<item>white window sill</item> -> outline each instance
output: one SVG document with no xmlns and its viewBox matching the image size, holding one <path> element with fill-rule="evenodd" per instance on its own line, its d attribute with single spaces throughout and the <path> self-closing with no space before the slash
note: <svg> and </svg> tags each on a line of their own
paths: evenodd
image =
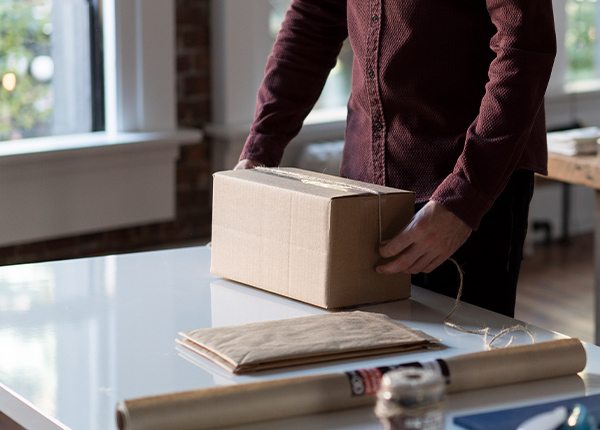
<svg viewBox="0 0 600 430">
<path fill-rule="evenodd" d="M 127 152 L 152 148 L 176 146 L 182 143 L 196 143 L 201 141 L 203 133 L 199 130 L 180 130 L 161 132 L 120 132 L 116 133 L 96 132 L 90 133 L 25 139 L 0 142 L 0 164 L 9 164 L 16 160 L 34 160 L 51 157 L 56 159 L 81 155 L 86 157 L 98 153 L 111 153 L 116 154 L 123 151 Z"/>
<path fill-rule="evenodd" d="M 309 114 L 304 123 L 306 125 L 312 125 L 330 123 L 337 123 L 341 122 L 345 123 L 347 116 L 347 107 L 343 107 L 326 109 L 322 109 L 314 110 Z"/>
<path fill-rule="evenodd" d="M 568 94 L 594 93 L 600 92 L 600 79 L 590 79 L 584 80 L 565 84 L 565 92 Z"/>
<path fill-rule="evenodd" d="M 13 245 L 171 220 L 175 218 L 176 162 L 181 144 L 201 142 L 202 134 L 197 130 L 149 133 L 96 133 L 5 142 L 0 145 L 0 217 L 0 246 Z"/>
<path fill-rule="evenodd" d="M 586 126 L 600 126 L 600 87 L 595 88 L 589 83 L 586 85 L 581 85 L 577 88 L 577 92 L 572 86 L 570 92 L 551 92 L 547 93 L 545 98 L 546 116 L 546 124 L 549 129 L 560 127 L 568 126 L 576 122 Z"/>
<path fill-rule="evenodd" d="M 347 108 L 330 109 L 311 112 L 307 118 L 298 136 L 292 140 L 286 149 L 282 165 L 291 166 L 296 165 L 298 156 L 305 146 L 312 143 L 345 139 L 344 138 L 346 124 Z M 236 164 L 250 129 L 250 124 L 208 124 L 206 128 L 206 134 L 215 140 L 212 150 L 213 157 L 212 164 L 215 170 L 231 169 Z"/>
</svg>

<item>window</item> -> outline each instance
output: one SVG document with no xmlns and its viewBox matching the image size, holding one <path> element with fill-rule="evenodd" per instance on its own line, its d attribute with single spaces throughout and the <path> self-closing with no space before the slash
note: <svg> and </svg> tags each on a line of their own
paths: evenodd
<svg viewBox="0 0 600 430">
<path fill-rule="evenodd" d="M 24 138 L 88 132 L 103 129 L 103 108 L 102 83 L 101 42 L 97 0 L 5 0 L 0 3 L 0 72 L 2 76 L 0 124 L 0 140 L 11 140 Z"/>
<path fill-rule="evenodd" d="M 175 162 L 180 144 L 200 142 L 201 134 L 198 130 L 178 130 L 176 106 L 175 0 L 122 1 L 116 0 L 0 0 L 0 50 L 14 34 L 7 21 L 8 14 L 20 7 L 28 26 L 36 27 L 35 16 L 41 16 L 49 34 L 44 33 L 45 51 L 34 43 L 20 43 L 36 55 L 43 54 L 51 58 L 53 72 L 49 84 L 51 116 L 45 119 L 46 136 L 36 138 L 21 131 L 23 139 L 5 141 L 0 144 L 0 212 L 0 245 L 7 246 L 171 220 L 175 215 Z M 93 133 L 97 100 L 104 103 L 105 130 Z M 15 84 L 12 92 L 0 87 L 0 97 L 10 97 L 20 85 L 17 68 L 5 83 L 10 87 Z M 7 57 L 3 53 L 0 57 L 0 79 L 9 72 L 5 68 Z M 28 57 L 23 72 L 24 76 L 31 74 L 32 57 Z M 35 102 L 33 98 L 24 107 L 32 109 Z M 95 24 L 99 21 L 100 3 L 102 28 Z M 0 115 L 5 105 L 3 98 L 0 102 Z M 98 56 L 105 66 L 95 64 Z M 95 76 L 100 73 L 104 86 Z M 104 93 L 99 95 L 97 85 Z"/>
<path fill-rule="evenodd" d="M 597 0 L 567 0 L 565 5 L 566 17 L 566 30 L 564 36 L 564 48 L 566 53 L 565 76 L 566 89 L 581 90 L 598 87 L 599 57 L 600 52 L 596 42 L 596 23 L 598 19 Z"/>
<path fill-rule="evenodd" d="M 353 53 L 348 39 L 346 40 L 338 59 L 336 66 L 332 69 L 321 95 L 315 106 L 314 110 L 329 110 L 339 108 L 345 108 L 351 91 L 351 84 Z M 270 0 L 269 31 L 273 44 L 283 21 L 286 11 L 291 3 L 291 0 Z"/>
<path fill-rule="evenodd" d="M 598 126 L 600 115 L 600 47 L 596 40 L 596 29 L 600 11 L 597 6 L 597 0 L 553 0 L 554 16 L 556 28 L 557 52 L 552 74 L 546 94 L 546 121 L 549 129 L 564 128 L 576 125 Z"/>
</svg>

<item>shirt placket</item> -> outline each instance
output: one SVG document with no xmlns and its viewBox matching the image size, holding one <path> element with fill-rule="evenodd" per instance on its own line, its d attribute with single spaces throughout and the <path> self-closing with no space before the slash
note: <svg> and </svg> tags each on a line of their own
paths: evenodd
<svg viewBox="0 0 600 430">
<path fill-rule="evenodd" d="M 379 90 L 379 66 L 378 62 L 379 54 L 379 43 L 382 19 L 382 7 L 381 0 L 369 0 L 370 10 L 370 22 L 368 26 L 368 30 L 366 56 L 366 85 L 370 108 L 372 154 L 373 168 L 373 182 L 385 186 L 385 137 L 386 127 L 383 114 L 382 103 Z"/>
</svg>

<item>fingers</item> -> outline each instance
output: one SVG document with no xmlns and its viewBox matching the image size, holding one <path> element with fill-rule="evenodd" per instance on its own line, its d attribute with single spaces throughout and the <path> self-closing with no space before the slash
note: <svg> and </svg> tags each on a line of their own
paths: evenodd
<svg viewBox="0 0 600 430">
<path fill-rule="evenodd" d="M 388 258 L 397 257 L 390 261 L 375 268 L 378 272 L 384 274 L 392 274 L 399 273 L 416 274 L 429 265 L 434 256 L 427 246 L 428 242 L 427 237 L 423 238 L 424 232 L 419 221 L 418 213 L 405 228 L 404 230 L 392 239 L 383 243 L 380 249 L 380 255 L 384 258 Z"/>
<path fill-rule="evenodd" d="M 380 255 L 385 258 L 390 258 L 395 257 L 393 260 L 376 267 L 377 272 L 384 274 L 406 273 L 413 274 L 419 273 L 431 263 L 432 259 L 436 258 L 435 254 L 436 250 L 427 246 L 427 241 L 419 241 L 416 235 L 414 226 L 410 223 L 405 230 L 391 240 L 383 244 L 380 248 Z"/>
<path fill-rule="evenodd" d="M 412 220 L 407 227 L 402 232 L 392 239 L 386 241 L 381 244 L 380 249 L 380 255 L 384 258 L 390 258 L 395 256 L 403 252 L 409 248 L 414 242 L 413 238 L 412 229 L 413 231 Z"/>
<path fill-rule="evenodd" d="M 455 249 L 444 246 L 441 242 L 419 241 L 414 240 L 408 247 L 403 249 L 397 254 L 393 254 L 394 259 L 376 267 L 377 273 L 388 274 L 403 273 L 407 274 L 430 273 L 452 255 Z M 385 246 L 390 246 L 389 251 L 394 240 Z"/>
<path fill-rule="evenodd" d="M 376 267 L 376 272 L 383 274 L 392 274 L 401 273 L 408 274 L 429 273 L 443 263 L 448 258 L 444 255 L 440 255 L 433 253 L 422 253 L 415 249 L 417 247 L 412 247 L 402 253 L 395 259 L 382 265 Z"/>
<path fill-rule="evenodd" d="M 248 159 L 243 159 L 238 162 L 238 163 L 234 168 L 234 170 L 252 169 L 253 168 L 261 166 L 264 166 L 264 164 L 256 160 Z"/>
<path fill-rule="evenodd" d="M 380 247 L 380 255 L 385 258 L 394 258 L 393 260 L 376 267 L 377 272 L 384 274 L 405 273 L 409 274 L 424 273 L 429 273 L 440 265 L 465 243 L 471 232 L 470 227 L 454 214 L 435 202 L 431 201 L 415 215 L 409 224 L 404 230 L 391 240 Z"/>
<path fill-rule="evenodd" d="M 411 273 L 406 270 L 414 265 L 420 258 L 420 253 L 416 252 L 413 248 L 409 247 L 401 253 L 393 260 L 381 265 L 377 266 L 376 269 L 377 272 L 383 274 L 406 273 Z"/>
<path fill-rule="evenodd" d="M 409 237 L 405 237 L 401 235 L 395 238 L 395 239 L 380 247 L 380 255 L 384 258 L 390 258 L 395 256 L 403 252 L 409 248 L 412 243 Z"/>
</svg>

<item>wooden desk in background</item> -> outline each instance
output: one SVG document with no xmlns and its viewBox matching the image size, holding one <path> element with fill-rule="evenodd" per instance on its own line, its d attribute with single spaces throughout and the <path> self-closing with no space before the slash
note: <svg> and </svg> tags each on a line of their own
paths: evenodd
<svg viewBox="0 0 600 430">
<path fill-rule="evenodd" d="M 595 343 L 600 346 L 600 159 L 595 155 L 587 155 L 569 156 L 550 153 L 548 163 L 548 178 L 554 180 L 560 181 L 571 184 L 583 185 L 595 189 L 595 204 L 594 257 L 595 275 L 594 279 L 595 303 L 594 309 L 595 313 Z"/>
</svg>

